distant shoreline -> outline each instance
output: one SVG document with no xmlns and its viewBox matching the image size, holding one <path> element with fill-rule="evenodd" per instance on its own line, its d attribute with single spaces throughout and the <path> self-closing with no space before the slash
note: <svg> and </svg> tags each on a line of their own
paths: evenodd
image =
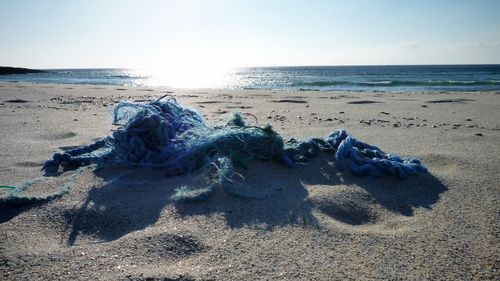
<svg viewBox="0 0 500 281">
<path fill-rule="evenodd" d="M 0 75 L 5 75 L 20 74 L 39 73 L 44 73 L 47 71 L 41 70 L 33 69 L 14 67 L 10 67 L 0 66 Z"/>
</svg>

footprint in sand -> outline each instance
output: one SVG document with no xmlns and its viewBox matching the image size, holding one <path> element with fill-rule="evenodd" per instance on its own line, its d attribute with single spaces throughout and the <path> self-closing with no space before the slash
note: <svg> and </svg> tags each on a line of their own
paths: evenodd
<svg viewBox="0 0 500 281">
<path fill-rule="evenodd" d="M 31 101 L 20 99 L 13 99 L 11 100 L 5 100 L 5 102 L 10 103 L 27 103 Z"/>
<path fill-rule="evenodd" d="M 432 168 L 432 171 L 439 175 L 444 175 L 444 174 L 453 176 L 461 172 L 459 163 L 461 162 L 459 158 L 451 155 L 442 154 L 434 153 L 429 153 L 420 157 L 423 162 L 427 164 L 428 168 Z"/>
<path fill-rule="evenodd" d="M 345 185 L 335 186 L 319 186 L 312 191 L 308 198 L 316 212 L 318 220 L 325 228 L 342 229 L 349 232 L 358 231 L 364 231 L 382 233 L 390 233 L 409 230 L 414 223 L 422 218 L 422 214 L 431 211 L 435 204 L 439 202 L 440 194 L 447 190 L 446 186 L 438 179 L 431 174 L 425 174 L 406 179 L 402 181 L 398 179 L 350 178 L 345 177 Z"/>
<path fill-rule="evenodd" d="M 42 139 L 51 141 L 67 139 L 71 138 L 76 136 L 77 134 L 73 132 L 65 132 L 63 133 L 59 133 L 44 135 L 41 136 Z"/>
<path fill-rule="evenodd" d="M 368 100 L 361 100 L 359 101 L 351 101 L 346 103 L 349 104 L 368 104 L 379 103 L 383 103 L 383 102 Z"/>
<path fill-rule="evenodd" d="M 268 102 L 279 103 L 306 103 L 308 102 L 303 100 L 287 99 L 283 99 L 279 100 L 271 100 Z"/>
<path fill-rule="evenodd" d="M 136 251 L 143 252 L 143 255 L 156 255 L 160 257 L 175 257 L 180 258 L 190 256 L 204 251 L 209 248 L 196 238 L 197 237 L 186 235 L 178 235 L 166 233 L 160 233 L 158 235 L 140 238 L 133 242 L 134 247 L 136 247 Z"/>
<path fill-rule="evenodd" d="M 464 103 L 472 101 L 477 101 L 473 99 L 467 99 L 459 98 L 457 99 L 445 99 L 437 100 L 425 101 L 428 103 Z"/>
<path fill-rule="evenodd" d="M 372 207 L 374 200 L 368 193 L 361 190 L 357 190 L 350 187 L 345 188 L 338 188 L 338 190 L 324 194 L 318 193 L 312 196 L 311 200 L 318 210 L 323 214 L 337 221 L 353 226 L 367 224 L 373 224 L 379 219 L 379 215 Z"/>
</svg>

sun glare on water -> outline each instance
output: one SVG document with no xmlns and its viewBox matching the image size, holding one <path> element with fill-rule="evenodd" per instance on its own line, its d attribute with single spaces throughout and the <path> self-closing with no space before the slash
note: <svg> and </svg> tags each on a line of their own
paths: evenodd
<svg viewBox="0 0 500 281">
<path fill-rule="evenodd" d="M 153 87 L 160 86 L 167 86 L 175 88 L 222 88 L 227 87 L 231 74 L 231 67 L 226 66 L 192 63 L 185 63 L 179 64 L 169 64 L 165 67 L 149 67 L 136 70 L 137 75 L 145 78 L 140 84 Z"/>
</svg>

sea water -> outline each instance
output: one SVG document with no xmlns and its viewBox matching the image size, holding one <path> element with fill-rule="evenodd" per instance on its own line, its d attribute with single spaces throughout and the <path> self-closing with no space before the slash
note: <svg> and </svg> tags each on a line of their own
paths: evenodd
<svg viewBox="0 0 500 281">
<path fill-rule="evenodd" d="M 39 83 L 83 84 L 102 85 L 131 86 L 145 87 L 150 86 L 164 86 L 178 88 L 219 88 L 289 90 L 298 91 L 310 90 L 317 91 L 370 91 L 393 92 L 426 91 L 492 91 L 500 90 L 500 65 L 419 65 L 415 66 L 319 66 L 263 67 L 237 68 L 215 74 L 209 70 L 200 71 L 196 69 L 179 71 L 173 70 L 164 73 L 160 71 L 150 72 L 146 70 L 122 69 L 48 69 L 46 73 L 39 73 L 19 75 L 0 75 L 0 81 L 17 81 Z"/>
</svg>

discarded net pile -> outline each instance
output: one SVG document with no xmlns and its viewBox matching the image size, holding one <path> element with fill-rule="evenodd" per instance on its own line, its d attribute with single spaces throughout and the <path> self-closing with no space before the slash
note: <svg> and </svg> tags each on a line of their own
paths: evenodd
<svg viewBox="0 0 500 281">
<path fill-rule="evenodd" d="M 274 160 L 291 167 L 296 167 L 323 153 L 333 154 L 333 159 L 340 170 L 347 170 L 356 175 L 386 176 L 390 175 L 402 178 L 426 171 L 418 160 L 411 158 L 401 158 L 395 155 L 386 154 L 377 147 L 358 141 L 343 130 L 336 131 L 324 138 L 314 138 L 302 141 L 291 140 L 285 143 L 280 135 L 274 131 L 270 125 L 259 127 L 247 125 L 240 114 L 236 113 L 226 125 L 213 127 L 208 125 L 200 114 L 193 110 L 177 103 L 175 99 L 165 97 L 146 103 L 122 101 L 113 108 L 113 124 L 121 125 L 113 134 L 89 145 L 54 154 L 51 160 L 46 161 L 44 168 L 48 171 L 57 170 L 60 166 L 79 167 L 95 164 L 99 166 L 121 165 L 160 168 L 169 176 L 179 175 L 193 172 L 202 169 L 212 170 L 208 186 L 195 188 L 185 186 L 177 189 L 172 198 L 180 202 L 206 200 L 219 186 L 231 194 L 245 196 L 245 187 L 232 182 L 233 165 L 245 167 L 249 159 Z"/>
</svg>

